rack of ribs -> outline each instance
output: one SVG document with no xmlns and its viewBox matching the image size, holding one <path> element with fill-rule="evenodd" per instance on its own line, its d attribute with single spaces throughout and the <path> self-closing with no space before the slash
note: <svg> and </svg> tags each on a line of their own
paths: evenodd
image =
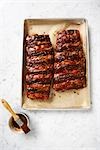
<svg viewBox="0 0 100 150">
<path fill-rule="evenodd" d="M 57 33 L 56 43 L 56 47 L 54 53 L 54 71 L 53 88 L 57 91 L 63 91 L 71 89 L 77 89 L 82 88 L 86 86 L 86 62 L 85 55 L 83 49 L 82 43 L 79 31 L 77 30 L 64 30 Z"/>
<path fill-rule="evenodd" d="M 26 39 L 26 73 L 26 83 L 27 97 L 31 99 L 34 99 L 47 100 L 49 97 L 51 82 L 53 75 L 53 52 L 52 45 L 50 41 L 49 35 L 39 35 L 38 34 L 31 36 L 27 36 Z"/>
</svg>

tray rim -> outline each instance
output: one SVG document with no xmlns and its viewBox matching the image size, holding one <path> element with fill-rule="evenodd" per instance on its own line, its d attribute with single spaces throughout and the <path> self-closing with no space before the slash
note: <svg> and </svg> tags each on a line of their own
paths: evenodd
<svg viewBox="0 0 100 150">
<path fill-rule="evenodd" d="M 70 110 L 91 110 L 92 106 L 91 93 L 91 85 L 90 87 L 91 83 L 90 68 L 90 52 L 89 39 L 89 35 L 88 20 L 85 18 L 26 18 L 25 20 L 24 18 L 23 28 L 24 26 L 23 31 L 24 31 L 23 34 L 23 45 L 22 60 L 22 86 L 21 86 L 22 88 L 21 93 L 22 91 L 21 96 L 21 108 L 23 108 L 25 110 L 34 111 L 32 110 L 43 111 L 43 110 L 50 111 L 48 110 L 52 111 L 55 110 L 53 111 L 58 111 L 58 110 L 60 111 L 65 110 L 63 111 L 67 110 L 65 111 Z M 39 107 L 35 108 L 29 107 L 27 108 L 23 106 L 23 82 L 24 66 L 24 62 L 25 64 L 24 59 L 25 56 L 24 51 L 24 45 L 25 29 L 25 25 L 26 21 L 32 21 L 30 20 L 35 21 L 61 21 L 59 20 L 64 21 L 84 21 L 85 23 L 86 29 L 85 27 L 86 31 L 86 38 L 87 54 L 87 61 L 88 59 L 87 63 L 88 69 L 87 68 L 88 84 L 89 101 L 87 106 L 74 107 L 58 108 L 37 108 Z"/>
</svg>

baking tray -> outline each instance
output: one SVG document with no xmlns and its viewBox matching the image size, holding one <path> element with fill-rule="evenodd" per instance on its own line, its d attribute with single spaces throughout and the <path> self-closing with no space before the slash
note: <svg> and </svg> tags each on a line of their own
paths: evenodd
<svg viewBox="0 0 100 150">
<path fill-rule="evenodd" d="M 80 19 L 26 19 L 24 20 L 24 24 L 23 51 L 23 59 L 22 78 L 22 103 L 21 101 L 22 108 L 30 110 L 62 110 L 79 109 L 87 109 L 91 108 L 90 91 L 90 78 L 89 55 L 89 46 L 88 31 L 88 27 L 87 20 L 83 18 L 78 18 Z M 42 101 L 32 100 L 28 98 L 27 98 L 26 94 L 25 81 L 26 66 L 25 57 L 25 40 L 26 35 L 32 35 L 37 33 L 38 34 L 43 34 L 44 32 L 50 34 L 50 31 L 54 30 L 55 27 L 63 27 L 64 24 L 66 24 L 66 29 L 78 29 L 80 32 L 81 38 L 83 42 L 83 48 L 86 58 L 86 71 L 87 83 L 87 87 L 86 87 L 82 89 L 74 90 L 70 90 L 63 92 L 57 92 L 53 91 L 54 96 L 53 97 L 53 98 L 47 101 Z"/>
</svg>

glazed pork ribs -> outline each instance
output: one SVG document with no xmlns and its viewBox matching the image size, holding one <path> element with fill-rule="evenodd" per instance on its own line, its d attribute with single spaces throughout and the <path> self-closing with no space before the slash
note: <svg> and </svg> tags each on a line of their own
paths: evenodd
<svg viewBox="0 0 100 150">
<path fill-rule="evenodd" d="M 56 44 L 56 48 L 54 54 L 54 75 L 53 88 L 57 91 L 63 91 L 71 89 L 77 89 L 84 88 L 86 85 L 86 62 L 85 55 L 83 49 L 82 42 L 80 36 L 80 34 L 78 30 L 64 30 L 62 31 L 57 33 Z"/>
<path fill-rule="evenodd" d="M 26 39 L 26 69 L 27 67 L 26 76 L 26 81 L 27 97 L 31 99 L 34 99 L 47 100 L 49 97 L 51 82 L 51 80 L 53 76 L 53 52 L 52 47 L 49 36 L 47 35 L 36 35 L 38 34 L 31 36 L 27 36 Z"/>
<path fill-rule="evenodd" d="M 35 99 L 46 100 L 49 98 L 50 92 L 51 82 L 53 78 L 53 86 L 54 90 L 59 91 L 63 91 L 71 89 L 77 89 L 84 88 L 86 85 L 86 62 L 85 55 L 83 49 L 83 45 L 81 39 L 80 34 L 78 30 L 64 30 L 57 33 L 56 42 L 56 47 L 54 51 L 53 50 L 52 45 L 50 41 L 49 35 L 38 35 L 38 34 L 31 36 L 27 36 L 26 39 L 26 85 L 27 97 L 31 99 Z"/>
</svg>

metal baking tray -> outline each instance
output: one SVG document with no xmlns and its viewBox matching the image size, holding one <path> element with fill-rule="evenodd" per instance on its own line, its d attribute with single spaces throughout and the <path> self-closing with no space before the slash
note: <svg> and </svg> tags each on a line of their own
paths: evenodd
<svg viewBox="0 0 100 150">
<path fill-rule="evenodd" d="M 81 19 L 26 19 L 24 20 L 24 24 L 23 51 L 23 59 L 22 78 L 22 104 L 21 102 L 22 108 L 30 110 L 58 110 L 83 109 L 87 109 L 91 108 L 90 91 L 90 76 L 89 57 L 89 46 L 88 31 L 88 27 L 87 20 L 83 18 L 79 18 Z M 37 33 L 38 34 L 43 34 L 44 32 L 50 34 L 50 31 L 52 31 L 56 28 L 63 27 L 66 23 L 66 29 L 78 29 L 80 32 L 81 37 L 83 44 L 83 49 L 85 54 L 86 60 L 86 71 L 87 83 L 87 87 L 86 87 L 82 89 L 74 90 L 70 90 L 63 92 L 57 92 L 53 91 L 54 96 L 53 97 L 53 98 L 47 101 L 42 101 L 32 100 L 28 98 L 27 99 L 26 93 L 25 82 L 26 64 L 25 59 L 26 55 L 25 50 L 25 39 L 26 35 L 32 35 Z"/>
</svg>

